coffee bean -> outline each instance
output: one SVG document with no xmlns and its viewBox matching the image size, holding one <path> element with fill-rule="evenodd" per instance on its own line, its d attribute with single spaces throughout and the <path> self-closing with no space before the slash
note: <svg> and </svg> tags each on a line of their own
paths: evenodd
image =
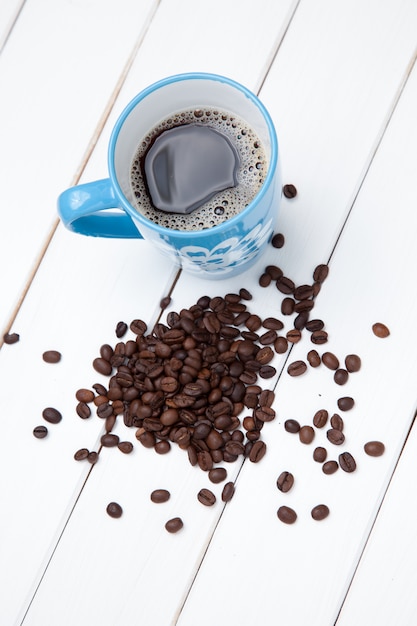
<svg viewBox="0 0 417 626">
<path fill-rule="evenodd" d="M 241 288 L 239 292 L 240 297 L 245 300 L 250 300 L 252 299 L 252 295 L 251 294 L 247 289 L 243 288 Z"/>
<path fill-rule="evenodd" d="M 281 276 L 276 282 L 276 286 L 278 290 L 282 293 L 286 295 L 292 294 L 294 292 L 295 286 L 294 282 L 289 278 L 285 276 Z"/>
<path fill-rule="evenodd" d="M 170 296 L 166 296 L 161 299 L 160 304 L 161 309 L 163 310 L 167 308 L 171 302 L 171 298 Z"/>
<path fill-rule="evenodd" d="M 144 335 L 147 329 L 147 325 L 146 324 L 143 320 L 135 319 L 130 324 L 130 328 L 133 333 L 139 336 L 139 337 Z"/>
<path fill-rule="evenodd" d="M 311 515 L 313 519 L 317 521 L 321 521 L 325 519 L 329 514 L 330 512 L 328 506 L 323 504 L 319 504 L 314 507 L 311 511 Z"/>
<path fill-rule="evenodd" d="M 115 333 L 117 338 L 122 338 L 126 333 L 128 329 L 128 327 L 126 323 L 122 321 L 121 321 L 117 323 Z"/>
<path fill-rule="evenodd" d="M 315 350 L 310 350 L 307 355 L 307 360 L 311 367 L 318 367 L 321 363 L 321 358 L 317 351 Z"/>
<path fill-rule="evenodd" d="M 317 411 L 313 417 L 313 423 L 316 428 L 322 428 L 326 425 L 328 418 L 328 411 L 324 409 L 321 409 Z"/>
<path fill-rule="evenodd" d="M 5 343 L 10 345 L 18 342 L 20 338 L 20 335 L 17 333 L 7 333 L 3 335 L 3 339 Z"/>
<path fill-rule="evenodd" d="M 294 312 L 295 302 L 293 298 L 287 297 L 282 300 L 281 307 L 281 313 L 284 315 L 290 315 Z"/>
<path fill-rule="evenodd" d="M 368 441 L 364 446 L 364 450 L 367 455 L 374 457 L 378 457 L 382 455 L 385 451 L 385 446 L 382 442 L 378 441 Z"/>
<path fill-rule="evenodd" d="M 198 493 L 197 497 L 199 501 L 200 502 L 206 506 L 212 506 L 214 505 L 216 501 L 216 497 L 214 493 L 208 489 L 204 488 L 198 492 Z"/>
<path fill-rule="evenodd" d="M 372 330 L 375 336 L 379 338 L 385 338 L 389 336 L 390 335 L 390 331 L 388 327 L 384 324 L 380 322 L 379 322 L 372 324 Z"/>
<path fill-rule="evenodd" d="M 258 351 L 255 358 L 257 362 L 258 362 L 262 365 L 265 365 L 269 363 L 274 357 L 274 353 L 272 349 L 268 346 L 265 346 Z M 276 331 L 271 331 L 274 332 Z"/>
<path fill-rule="evenodd" d="M 293 199 L 297 195 L 297 191 L 296 187 L 292 184 L 285 184 L 283 187 L 283 193 L 285 197 L 289 199 Z"/>
<path fill-rule="evenodd" d="M 91 410 L 88 405 L 84 402 L 79 402 L 76 407 L 76 411 L 79 417 L 83 419 L 87 419 L 91 414 Z"/>
<path fill-rule="evenodd" d="M 75 452 L 74 457 L 75 460 L 79 461 L 87 459 L 89 455 L 89 450 L 86 448 L 82 448 Z"/>
<path fill-rule="evenodd" d="M 322 330 L 324 328 L 324 324 L 323 320 L 319 319 L 311 319 L 313 320 L 309 320 L 306 324 L 306 329 L 311 332 Z"/>
<path fill-rule="evenodd" d="M 36 437 L 34 438 L 42 439 L 46 437 L 48 433 L 48 431 L 47 427 L 40 425 L 41 426 L 36 426 L 33 430 L 33 435 Z"/>
<path fill-rule="evenodd" d="M 295 511 L 291 508 L 287 506 L 280 506 L 277 512 L 277 515 L 281 522 L 285 523 L 286 524 L 291 524 L 295 523 L 297 519 L 297 515 Z"/>
<path fill-rule="evenodd" d="M 225 484 L 223 489 L 222 492 L 221 498 L 223 502 L 229 502 L 232 498 L 234 494 L 235 490 L 235 487 L 233 482 L 229 482 Z"/>
<path fill-rule="evenodd" d="M 294 319 L 294 327 L 298 330 L 303 330 L 307 321 L 308 321 L 309 313 L 308 311 L 303 311 L 298 314 Z"/>
<path fill-rule="evenodd" d="M 166 440 L 162 440 L 164 441 L 159 441 L 155 443 L 154 448 L 155 452 L 159 454 L 164 454 L 168 453 L 171 449 L 171 444 Z"/>
<path fill-rule="evenodd" d="M 299 342 L 301 340 L 302 334 L 301 336 L 301 332 L 299 329 L 293 328 L 295 329 L 290 330 L 286 333 L 286 337 L 289 342 L 294 344 Z"/>
<path fill-rule="evenodd" d="M 267 273 L 263 273 L 260 277 L 258 282 L 261 287 L 266 287 L 270 285 L 271 281 L 271 276 Z"/>
<path fill-rule="evenodd" d="M 354 399 L 350 397 L 342 397 L 337 400 L 337 404 L 340 410 L 345 411 L 351 410 L 353 408 L 354 404 Z"/>
<path fill-rule="evenodd" d="M 329 272 L 329 268 L 328 265 L 324 264 L 319 264 L 315 269 L 313 273 L 313 278 L 315 282 L 322 283 L 327 277 Z"/>
<path fill-rule="evenodd" d="M 340 368 L 335 371 L 334 378 L 335 383 L 339 385 L 344 385 L 348 381 L 349 375 L 348 371 L 342 368 Z"/>
<path fill-rule="evenodd" d="M 94 394 L 91 390 L 87 389 L 78 389 L 75 395 L 77 400 L 81 402 L 88 403 L 92 402 L 94 399 Z"/>
<path fill-rule="evenodd" d="M 87 458 L 87 460 L 90 464 L 94 464 L 98 462 L 99 457 L 98 453 L 94 451 L 90 451 L 92 452 L 89 452 L 86 458 Z"/>
<path fill-rule="evenodd" d="M 118 503 L 114 502 L 110 502 L 107 506 L 106 510 L 109 516 L 113 518 L 119 518 L 121 517 L 123 513 L 123 509 L 122 508 Z"/>
<path fill-rule="evenodd" d="M 62 356 L 60 352 L 55 350 L 48 350 L 43 353 L 42 357 L 45 362 L 53 364 L 57 363 L 61 360 L 61 356 Z"/>
<path fill-rule="evenodd" d="M 266 452 L 266 444 L 262 441 L 257 440 L 259 441 L 255 441 L 255 442 L 251 448 L 249 455 L 249 460 L 254 463 L 256 463 L 260 461 L 264 456 Z"/>
<path fill-rule="evenodd" d="M 129 441 L 121 441 L 123 442 L 119 442 L 117 446 L 119 450 L 125 454 L 130 454 L 133 450 L 133 444 Z"/>
<path fill-rule="evenodd" d="M 315 434 L 314 430 L 311 426 L 305 425 L 300 428 L 299 434 L 299 438 L 302 444 L 309 444 L 314 440 Z"/>
<path fill-rule="evenodd" d="M 269 317 L 265 319 L 264 319 L 261 325 L 265 328 L 275 330 L 281 330 L 284 326 L 284 324 L 278 319 L 273 317 Z"/>
<path fill-rule="evenodd" d="M 338 430 L 343 431 L 344 425 L 344 424 L 343 420 L 339 414 L 335 413 L 331 417 L 330 421 L 331 427 Z"/>
<path fill-rule="evenodd" d="M 307 366 L 305 362 L 301 360 L 300 360 L 292 362 L 288 365 L 287 370 L 288 374 L 293 377 L 298 376 L 299 376 L 305 373 L 307 369 Z"/>
<path fill-rule="evenodd" d="M 168 490 L 164 489 L 156 489 L 150 494 L 150 498 L 152 502 L 157 503 L 163 503 L 169 500 L 170 496 L 170 492 Z"/>
<path fill-rule="evenodd" d="M 226 469 L 220 467 L 216 467 L 209 471 L 208 476 L 210 481 L 216 484 L 224 481 L 227 477 L 227 473 Z"/>
<path fill-rule="evenodd" d="M 354 457 L 348 452 L 343 452 L 343 453 L 339 455 L 339 464 L 342 469 L 346 472 L 350 473 L 356 470 L 356 463 Z"/>
<path fill-rule="evenodd" d="M 285 337 L 281 336 L 275 340 L 274 344 L 274 348 L 277 354 L 283 354 L 287 352 L 288 348 L 288 341 Z"/>
<path fill-rule="evenodd" d="M 119 441 L 119 436 L 114 434 L 109 433 L 105 433 L 107 434 L 102 435 L 101 440 L 100 439 L 101 443 L 104 447 L 115 447 L 118 445 Z"/>
<path fill-rule="evenodd" d="M 274 329 L 269 329 L 269 330 L 261 335 L 260 335 L 259 339 L 259 343 L 264 346 L 267 346 L 274 343 L 277 338 L 277 333 Z"/>
<path fill-rule="evenodd" d="M 112 366 L 109 361 L 108 361 L 101 357 L 98 357 L 93 360 L 93 366 L 96 371 L 101 374 L 105 376 L 109 376 L 112 372 Z"/>
<path fill-rule="evenodd" d="M 276 233 L 272 238 L 271 243 L 273 247 L 279 249 L 283 247 L 285 243 L 285 238 L 283 234 L 281 233 Z"/>
<path fill-rule="evenodd" d="M 319 446 L 317 447 L 316 447 L 313 453 L 313 460 L 319 463 L 324 463 L 327 457 L 327 450 L 323 447 Z"/>
<path fill-rule="evenodd" d="M 45 420 L 46 421 L 52 424 L 56 424 L 60 422 L 62 419 L 62 415 L 57 409 L 50 407 L 48 407 L 43 410 L 42 415 Z"/>
<path fill-rule="evenodd" d="M 322 330 L 317 330 L 312 333 L 310 338 L 312 342 L 312 343 L 320 345 L 326 343 L 328 340 L 328 334 L 326 331 Z"/>
<path fill-rule="evenodd" d="M 275 376 L 276 372 L 276 369 L 272 366 L 268 365 L 264 365 L 260 368 L 259 372 L 259 376 L 264 379 L 269 379 Z"/>
<path fill-rule="evenodd" d="M 269 265 L 265 267 L 265 272 L 270 275 L 271 279 L 275 281 L 279 279 L 283 275 L 283 271 L 278 266 L 274 265 Z"/>
<path fill-rule="evenodd" d="M 322 358 L 322 363 L 328 368 L 332 370 L 337 370 L 339 367 L 339 360 L 333 353 L 329 352 L 324 352 L 322 355 L 321 360 Z"/>
<path fill-rule="evenodd" d="M 293 419 L 289 419 L 285 421 L 284 426 L 285 430 L 290 433 L 295 434 L 299 432 L 301 427 L 298 421 Z"/>
<path fill-rule="evenodd" d="M 283 471 L 279 476 L 277 480 L 277 487 L 280 491 L 285 493 L 289 491 L 292 487 L 294 483 L 294 477 L 292 473 L 287 471 Z"/>
<path fill-rule="evenodd" d="M 306 313 L 310 311 L 314 306 L 314 301 L 311 299 L 305 299 L 295 303 L 294 310 L 297 313 Z"/>
<path fill-rule="evenodd" d="M 327 475 L 333 474 L 334 473 L 338 470 L 339 466 L 339 465 L 336 460 L 331 460 L 325 462 L 322 467 L 322 471 Z"/>
<path fill-rule="evenodd" d="M 361 367 L 361 360 L 359 356 L 355 354 L 350 354 L 345 357 L 345 364 L 347 371 L 351 373 L 359 371 Z"/>
<path fill-rule="evenodd" d="M 176 517 L 167 521 L 165 525 L 166 530 L 170 533 L 175 533 L 182 529 L 184 524 L 183 523 L 182 519 L 178 517 Z"/>
<path fill-rule="evenodd" d="M 343 432 L 334 428 L 330 428 L 326 433 L 326 435 L 329 441 L 334 445 L 340 445 L 344 443 L 345 439 Z"/>
</svg>

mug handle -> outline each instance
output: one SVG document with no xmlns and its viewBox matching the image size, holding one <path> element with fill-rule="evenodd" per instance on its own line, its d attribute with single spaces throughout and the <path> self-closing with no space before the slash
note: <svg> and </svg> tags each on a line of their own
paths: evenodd
<svg viewBox="0 0 417 626">
<path fill-rule="evenodd" d="M 58 213 L 65 227 L 73 232 L 85 235 L 113 238 L 143 238 L 130 217 L 124 211 L 114 212 L 105 212 L 109 209 L 118 208 L 119 204 L 114 192 L 113 186 L 109 178 L 79 185 L 69 188 L 58 196 Z"/>
</svg>

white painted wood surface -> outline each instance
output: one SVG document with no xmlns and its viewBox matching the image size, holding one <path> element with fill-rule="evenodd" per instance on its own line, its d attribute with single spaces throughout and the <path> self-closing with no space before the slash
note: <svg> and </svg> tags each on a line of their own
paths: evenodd
<svg viewBox="0 0 417 626">
<path fill-rule="evenodd" d="M 23 143 L 23 131 L 29 127 L 32 141 L 44 136 L 38 162 L 45 165 L 36 196 L 37 213 L 23 207 L 27 228 L 21 233 L 22 216 L 0 211 L 2 324 L 23 299 L 12 328 L 22 336 L 17 344 L 0 349 L 0 407 L 3 423 L 0 494 L 3 509 L 0 545 L 0 586 L 8 591 L 0 605 L 0 623 L 33 625 L 114 624 L 180 625 L 211 624 L 360 625 L 416 622 L 417 610 L 412 596 L 414 532 L 416 513 L 408 492 L 415 478 L 415 428 L 407 439 L 416 407 L 416 304 L 413 292 L 417 264 L 415 204 L 417 78 L 414 66 L 417 25 L 417 5 L 411 0 L 266 1 L 259 3 L 212 2 L 213 11 L 187 0 L 140 3 L 39 3 L 27 0 L 0 57 L 0 85 L 12 85 L 18 75 L 31 76 L 34 105 L 13 141 L 9 119 L 20 92 L 0 106 L 0 126 L 13 150 Z M 133 430 L 118 424 L 116 432 L 136 445 L 131 456 L 107 449 L 92 470 L 72 458 L 78 447 L 97 449 L 102 425 L 98 419 L 80 420 L 75 414 L 75 390 L 100 381 L 90 364 L 102 343 L 115 343 L 115 323 L 141 317 L 150 324 L 158 318 L 160 298 L 169 292 L 177 271 L 145 242 L 108 241 L 75 236 L 59 226 L 48 245 L 28 293 L 23 287 L 55 223 L 55 196 L 75 179 L 86 181 L 106 176 L 106 149 L 110 131 L 120 111 L 138 90 L 164 75 L 191 70 L 214 71 L 233 77 L 259 93 L 278 126 L 284 181 L 296 183 L 300 195 L 282 203 L 280 228 L 287 240 L 281 251 L 271 247 L 250 272 L 238 279 L 206 282 L 181 274 L 171 294 L 174 311 L 190 305 L 202 294 L 221 295 L 245 286 L 255 295 L 249 308 L 263 316 L 279 314 L 281 296 L 274 286 L 263 290 L 257 282 L 265 264 L 275 262 L 298 284 L 310 281 L 315 265 L 330 260 L 330 275 L 318 297 L 314 315 L 324 318 L 330 338 L 326 348 L 342 358 L 351 351 L 361 355 L 364 367 L 339 388 L 324 365 L 295 380 L 286 373 L 287 363 L 304 356 L 312 346 L 307 335 L 288 355 L 274 358 L 278 375 L 265 386 L 276 386 L 277 419 L 262 430 L 269 449 L 261 463 L 226 464 L 230 481 L 236 479 L 236 495 L 227 506 L 202 507 L 195 496 L 201 487 L 210 487 L 219 496 L 223 485 L 211 485 L 203 472 L 190 466 L 183 451 L 175 449 L 163 457 L 137 444 Z M 319 407 L 334 412 L 340 395 L 353 395 L 357 404 L 345 417 L 346 448 L 357 458 L 358 471 L 325 476 L 312 458 L 313 446 L 323 443 L 334 456 L 340 452 L 318 431 L 314 444 L 306 447 L 282 428 L 288 417 L 308 424 Z M 70 121 L 63 130 L 71 150 L 56 161 L 57 133 L 33 126 L 40 110 L 44 121 L 59 102 Z M 41 442 L 31 434 L 45 406 L 57 406 L 65 417 Z M 284 502 L 298 510 L 297 524 L 288 527 L 277 520 L 276 509 Z M 375 460 L 365 455 L 361 445 L 372 438 L 386 442 L 386 455 Z M 274 483 L 282 470 L 292 470 L 297 480 L 291 493 L 281 494 Z M 78 85 L 92 97 L 92 107 L 62 89 L 80 73 Z M 11 201 L 19 160 L 12 150 L 5 181 Z M 329 504 L 331 515 L 321 523 L 312 521 L 309 510 L 320 501 Z M 184 530 L 173 536 L 164 531 L 164 522 L 177 514 L 185 520 Z M 148 498 L 157 486 L 171 490 L 170 502 L 157 506 Z M 104 512 L 109 500 L 119 501 L 125 510 L 121 520 L 112 520 Z M 41 353 L 50 347 L 62 351 L 62 362 L 52 366 L 42 362 Z M 387 322 L 392 334 L 382 341 L 371 333 L 373 321 Z M 37 85 L 32 71 L 53 47 L 54 60 L 42 65 L 42 81 Z M 45 91 L 58 64 L 63 68 L 56 92 Z M 75 51 L 70 27 L 56 32 L 64 21 L 80 29 Z M 48 92 L 51 109 L 41 111 Z M 400 529 L 392 540 L 392 520 Z M 87 146 L 94 148 L 86 164 Z M 100 19 L 103 29 L 91 28 Z M 193 19 L 178 19 L 191 12 Z"/>
</svg>

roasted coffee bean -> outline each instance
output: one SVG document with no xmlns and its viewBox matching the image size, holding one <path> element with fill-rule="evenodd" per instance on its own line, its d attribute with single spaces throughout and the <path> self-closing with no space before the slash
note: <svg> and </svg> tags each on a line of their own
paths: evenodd
<svg viewBox="0 0 417 626">
<path fill-rule="evenodd" d="M 281 336 L 280 336 L 275 340 L 274 344 L 274 348 L 277 354 L 283 354 L 287 352 L 288 348 L 288 341 L 285 337 Z"/>
<path fill-rule="evenodd" d="M 328 334 L 326 331 L 322 330 L 317 330 L 319 331 L 313 331 L 310 338 L 311 338 L 312 343 L 320 345 L 326 343 L 328 340 Z"/>
<path fill-rule="evenodd" d="M 294 312 L 295 302 L 293 298 L 289 297 L 285 297 L 282 301 L 281 306 L 281 313 L 284 315 L 290 315 Z"/>
<path fill-rule="evenodd" d="M 284 294 L 287 295 L 293 294 L 295 287 L 295 285 L 293 281 L 289 278 L 285 276 L 281 276 L 276 282 L 276 286 L 279 291 Z"/>
<path fill-rule="evenodd" d="M 123 442 L 119 442 L 117 446 L 119 450 L 125 454 L 130 454 L 133 450 L 133 444 L 129 441 L 121 441 Z"/>
<path fill-rule="evenodd" d="M 175 533 L 179 531 L 183 528 L 184 525 L 182 520 L 180 517 L 176 517 L 167 521 L 165 525 L 165 529 L 170 533 Z"/>
<path fill-rule="evenodd" d="M 126 333 L 128 329 L 128 327 L 126 323 L 122 321 L 121 321 L 117 323 L 115 333 L 117 338 L 122 338 Z"/>
<path fill-rule="evenodd" d="M 224 485 L 221 496 L 221 498 L 223 502 L 229 502 L 232 498 L 234 494 L 235 490 L 235 487 L 233 482 L 229 482 Z"/>
<path fill-rule="evenodd" d="M 277 333 L 274 329 L 269 329 L 269 330 L 261 335 L 260 335 L 259 339 L 259 343 L 264 346 L 270 345 L 274 343 L 277 338 Z"/>
<path fill-rule="evenodd" d="M 311 299 L 305 299 L 295 303 L 294 310 L 297 313 L 306 313 L 310 311 L 314 306 L 314 301 Z"/>
<path fill-rule="evenodd" d="M 106 402 L 103 402 L 103 403 L 99 405 L 96 411 L 97 415 L 102 419 L 106 419 L 112 415 L 113 414 L 113 410 L 112 405 Z"/>
<path fill-rule="evenodd" d="M 271 390 L 262 390 L 259 395 L 259 403 L 261 407 L 271 407 L 274 401 L 275 397 L 275 393 Z"/>
<path fill-rule="evenodd" d="M 118 503 L 114 502 L 110 502 L 107 506 L 106 510 L 109 516 L 113 518 L 119 518 L 121 517 L 123 513 L 123 509 L 122 508 Z"/>
<path fill-rule="evenodd" d="M 294 482 L 294 477 L 292 473 L 287 471 L 283 471 L 279 476 L 277 480 L 277 487 L 280 491 L 285 493 L 289 491 L 293 486 Z"/>
<path fill-rule="evenodd" d="M 227 477 L 227 473 L 226 469 L 221 467 L 217 467 L 209 471 L 208 476 L 210 481 L 216 484 L 224 481 Z"/>
<path fill-rule="evenodd" d="M 301 311 L 294 319 L 294 327 L 298 330 L 303 330 L 305 327 L 306 322 L 308 321 L 309 313 L 308 311 Z"/>
<path fill-rule="evenodd" d="M 105 447 L 115 447 L 118 445 L 119 441 L 119 436 L 115 434 L 107 433 L 101 436 L 101 444 Z"/>
<path fill-rule="evenodd" d="M 270 275 L 267 273 L 262 273 L 260 277 L 258 282 L 261 287 L 266 287 L 270 285 L 271 281 L 272 280 Z"/>
<path fill-rule="evenodd" d="M 204 471 L 210 471 L 213 467 L 213 460 L 211 455 L 209 451 L 205 450 L 201 450 L 203 451 L 197 453 L 197 462 L 200 468 Z"/>
<path fill-rule="evenodd" d="M 297 518 L 297 514 L 294 509 L 291 508 L 287 506 L 280 506 L 277 512 L 277 515 L 281 522 L 282 522 L 286 524 L 292 524 L 296 522 Z"/>
<path fill-rule="evenodd" d="M 269 363 L 274 357 L 274 353 L 270 346 L 265 346 L 258 351 L 256 355 L 255 360 L 261 364 L 261 365 L 265 365 Z M 271 331 L 274 332 L 276 331 Z"/>
<path fill-rule="evenodd" d="M 97 453 L 98 452 L 92 451 L 88 453 L 87 457 L 87 461 L 91 464 L 96 464 L 99 458 L 99 454 Z"/>
<path fill-rule="evenodd" d="M 274 409 L 270 407 L 264 406 L 257 409 L 256 409 L 254 413 L 256 418 L 262 422 L 267 422 L 271 421 L 276 418 L 275 417 L 276 414 Z"/>
<path fill-rule="evenodd" d="M 214 493 L 208 489 L 204 488 L 198 492 L 198 493 L 197 497 L 199 501 L 200 502 L 206 506 L 212 506 L 214 505 L 216 501 L 216 497 Z"/>
<path fill-rule="evenodd" d="M 324 447 L 320 446 L 316 447 L 313 453 L 313 460 L 319 463 L 324 463 L 327 457 L 327 451 Z"/>
<path fill-rule="evenodd" d="M 322 471 L 327 475 L 333 474 L 334 473 L 339 469 L 339 465 L 336 460 L 331 460 L 325 462 L 322 467 Z"/>
<path fill-rule="evenodd" d="M 306 284 L 305 284 L 298 286 L 294 291 L 294 298 L 299 301 L 307 300 L 313 297 L 313 289 L 312 285 Z"/>
<path fill-rule="evenodd" d="M 327 439 L 334 445 L 340 445 L 344 443 L 345 439 L 343 432 L 334 428 L 330 428 L 326 433 Z"/>
<path fill-rule="evenodd" d="M 364 446 L 364 450 L 367 455 L 374 457 L 378 457 L 382 455 L 385 451 L 385 446 L 382 442 L 378 441 L 368 441 Z"/>
<path fill-rule="evenodd" d="M 349 375 L 348 371 L 342 368 L 340 368 L 335 371 L 334 378 L 335 383 L 339 385 L 344 385 L 348 381 Z"/>
<path fill-rule="evenodd" d="M 314 429 L 310 426 L 306 425 L 301 427 L 298 434 L 299 434 L 299 438 L 301 443 L 305 444 L 309 444 L 314 440 L 315 434 Z"/>
<path fill-rule="evenodd" d="M 388 327 L 384 324 L 380 322 L 379 322 L 372 324 L 372 330 L 375 336 L 379 338 L 385 338 L 389 336 L 390 335 L 390 331 Z"/>
<path fill-rule="evenodd" d="M 45 362 L 53 364 L 58 363 L 61 359 L 62 356 L 60 352 L 55 350 L 48 350 L 43 353 L 42 357 Z"/>
<path fill-rule="evenodd" d="M 243 288 L 242 287 L 239 291 L 239 294 L 242 299 L 246 300 L 250 300 L 252 299 L 252 295 L 251 294 L 247 289 Z"/>
<path fill-rule="evenodd" d="M 145 333 L 147 329 L 147 325 L 146 324 L 143 320 L 135 319 L 130 324 L 130 328 L 133 333 L 139 336 L 143 336 Z"/>
<path fill-rule="evenodd" d="M 266 452 L 266 444 L 262 441 L 258 441 L 260 440 L 254 442 L 253 446 L 251 448 L 249 455 L 249 460 L 252 462 L 256 463 L 260 461 L 264 456 Z"/>
<path fill-rule="evenodd" d="M 78 389 L 76 393 L 76 399 L 81 402 L 88 403 L 92 402 L 94 399 L 94 394 L 91 390 L 87 389 Z"/>
<path fill-rule="evenodd" d="M 345 411 L 351 410 L 353 408 L 354 404 L 354 399 L 350 397 L 342 397 L 337 400 L 337 404 L 340 410 Z"/>
<path fill-rule="evenodd" d="M 301 336 L 301 332 L 299 329 L 293 328 L 295 329 L 290 330 L 286 333 L 286 337 L 289 342 L 294 344 L 299 342 L 301 340 L 302 334 Z"/>
<path fill-rule="evenodd" d="M 313 418 L 313 423 L 316 428 L 322 428 L 326 425 L 328 418 L 328 411 L 324 409 L 319 409 L 315 414 Z"/>
<path fill-rule="evenodd" d="M 103 344 L 100 348 L 100 356 L 105 360 L 110 362 L 110 361 L 114 354 L 114 351 L 112 347 L 108 344 Z"/>
<path fill-rule="evenodd" d="M 169 491 L 165 489 L 156 489 L 150 494 L 150 498 L 152 502 L 157 503 L 163 503 L 168 501 L 171 495 Z"/>
<path fill-rule="evenodd" d="M 79 461 L 87 459 L 89 455 L 89 450 L 86 448 L 82 448 L 75 452 L 74 457 L 75 460 Z"/>
<path fill-rule="evenodd" d="M 106 396 L 108 390 L 101 384 L 99 383 L 93 385 L 93 388 L 99 396 L 100 395 Z"/>
<path fill-rule="evenodd" d="M 161 309 L 163 310 L 167 308 L 171 302 L 171 298 L 170 296 L 166 296 L 161 299 L 160 304 Z"/>
<path fill-rule="evenodd" d="M 287 370 L 288 374 L 293 377 L 298 376 L 299 376 L 305 373 L 307 369 L 307 366 L 305 362 L 301 360 L 298 360 L 293 362 L 288 365 Z"/>
<path fill-rule="evenodd" d="M 297 194 L 297 190 L 294 184 L 285 184 L 283 187 L 283 193 L 285 197 L 289 199 L 293 199 Z"/>
<path fill-rule="evenodd" d="M 284 326 L 284 324 L 278 319 L 273 317 L 269 317 L 265 319 L 264 318 L 262 325 L 265 328 L 275 330 L 281 330 Z"/>
<path fill-rule="evenodd" d="M 335 413 L 331 417 L 330 421 L 331 427 L 338 430 L 343 431 L 344 427 L 344 423 L 343 420 L 339 414 Z"/>
<path fill-rule="evenodd" d="M 42 415 L 43 417 L 48 423 L 55 424 L 59 423 L 62 419 L 62 415 L 57 409 L 50 407 L 48 407 L 43 410 Z"/>
<path fill-rule="evenodd" d="M 361 367 L 361 360 L 359 356 L 355 354 L 350 354 L 345 357 L 345 365 L 348 372 L 353 373 L 359 371 Z"/>
<path fill-rule="evenodd" d="M 321 358 L 317 351 L 315 350 L 310 350 L 307 355 L 307 360 L 311 367 L 318 367 L 321 363 Z"/>
<path fill-rule="evenodd" d="M 356 470 L 356 463 L 354 457 L 348 452 L 343 452 L 343 453 L 339 455 L 339 464 L 342 470 L 346 472 L 350 473 Z"/>
<path fill-rule="evenodd" d="M 269 379 L 276 375 L 276 370 L 273 366 L 267 365 L 262 365 L 259 371 L 259 376 L 263 379 Z"/>
<path fill-rule="evenodd" d="M 20 338 L 20 335 L 17 333 L 5 333 L 3 336 L 4 343 L 10 345 L 18 342 Z"/>
<path fill-rule="evenodd" d="M 109 361 L 108 361 L 101 357 L 98 357 L 93 360 L 93 366 L 96 371 L 101 374 L 105 376 L 109 376 L 112 372 L 112 366 Z"/>
<path fill-rule="evenodd" d="M 323 320 L 319 319 L 312 319 L 307 322 L 305 327 L 308 331 L 312 332 L 321 330 L 324 328 L 324 324 Z"/>
<path fill-rule="evenodd" d="M 146 431 L 142 428 L 143 429 L 138 429 L 135 434 L 136 437 L 144 447 L 149 448 L 153 448 L 156 442 L 156 440 L 155 436 L 152 432 Z"/>
<path fill-rule="evenodd" d="M 339 360 L 333 353 L 329 352 L 324 352 L 322 355 L 321 360 L 322 358 L 322 363 L 328 368 L 335 371 L 339 368 Z"/>
<path fill-rule="evenodd" d="M 42 439 L 46 437 L 48 433 L 48 430 L 46 426 L 40 425 L 38 426 L 36 426 L 33 430 L 33 434 L 35 438 Z"/>
<path fill-rule="evenodd" d="M 171 444 L 166 440 L 162 440 L 164 441 L 159 441 L 155 443 L 154 449 L 156 453 L 160 454 L 164 454 L 168 453 L 171 449 Z"/>
<path fill-rule="evenodd" d="M 76 407 L 76 412 L 81 419 L 87 419 L 91 414 L 91 410 L 89 406 L 84 402 L 79 402 Z"/>
<path fill-rule="evenodd" d="M 279 249 L 283 247 L 285 243 L 285 238 L 283 234 L 281 233 L 276 233 L 272 238 L 271 243 L 273 247 Z"/>
<path fill-rule="evenodd" d="M 284 422 L 284 427 L 286 431 L 292 434 L 295 434 L 299 432 L 301 427 L 298 421 L 294 419 L 289 419 Z"/>
<path fill-rule="evenodd" d="M 276 281 L 278 279 L 282 276 L 283 276 L 283 272 L 280 268 L 275 265 L 270 265 L 266 266 L 265 271 L 267 273 L 271 276 L 272 280 Z"/>
<path fill-rule="evenodd" d="M 328 265 L 324 264 L 319 264 L 315 269 L 313 273 L 313 278 L 315 282 L 321 283 L 325 281 L 327 277 L 329 272 L 329 268 Z"/>
<path fill-rule="evenodd" d="M 247 319 L 245 323 L 246 327 L 251 331 L 254 332 L 258 330 L 262 326 L 262 322 L 261 318 L 257 315 L 253 314 L 251 314 Z"/>
<path fill-rule="evenodd" d="M 314 506 L 311 511 L 311 515 L 313 519 L 317 521 L 321 521 L 325 519 L 329 515 L 330 511 L 327 505 L 321 504 Z"/>
</svg>

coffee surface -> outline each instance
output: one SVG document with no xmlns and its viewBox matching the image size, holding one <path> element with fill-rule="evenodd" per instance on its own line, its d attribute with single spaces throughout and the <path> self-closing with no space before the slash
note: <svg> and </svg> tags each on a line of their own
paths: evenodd
<svg viewBox="0 0 417 626">
<path fill-rule="evenodd" d="M 144 217 L 161 226 L 177 230 L 196 231 L 213 227 L 237 215 L 250 203 L 262 187 L 268 167 L 265 151 L 258 137 L 245 121 L 226 111 L 207 107 L 180 111 L 161 121 L 142 139 L 133 160 L 131 168 L 131 185 L 136 208 Z M 190 213 L 167 212 L 156 208 L 153 204 L 145 173 L 145 161 L 148 153 L 165 132 L 185 125 L 196 125 L 210 128 L 222 134 L 232 146 L 237 155 L 237 165 L 234 175 L 234 186 L 223 189 Z M 190 179 L 191 191 L 194 184 Z"/>
</svg>

